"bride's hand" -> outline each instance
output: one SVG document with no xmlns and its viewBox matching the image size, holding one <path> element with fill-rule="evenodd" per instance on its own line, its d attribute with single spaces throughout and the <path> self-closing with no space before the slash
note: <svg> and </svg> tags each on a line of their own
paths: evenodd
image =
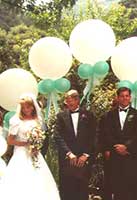
<svg viewBox="0 0 137 200">
<path fill-rule="evenodd" d="M 33 153 L 33 156 L 37 156 L 38 154 L 38 150 L 35 148 L 33 148 L 31 152 L 32 155 Z"/>
<path fill-rule="evenodd" d="M 7 139 L 7 141 L 9 145 L 20 146 L 24 146 L 28 145 L 28 141 L 23 141 L 17 140 L 16 136 L 12 135 L 9 135 Z"/>
<path fill-rule="evenodd" d="M 18 144 L 19 142 L 18 146 L 29 146 L 31 144 L 27 141 L 19 141 Z"/>
<path fill-rule="evenodd" d="M 30 146 L 32 144 L 28 141 L 24 142 L 26 143 L 25 146 Z"/>
</svg>

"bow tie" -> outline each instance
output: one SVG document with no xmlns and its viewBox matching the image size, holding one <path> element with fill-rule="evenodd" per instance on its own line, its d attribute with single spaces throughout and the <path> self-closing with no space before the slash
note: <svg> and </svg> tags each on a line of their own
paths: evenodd
<svg viewBox="0 0 137 200">
<path fill-rule="evenodd" d="M 75 113 L 79 113 L 79 110 L 74 110 L 76 111 L 70 111 L 71 114 Z"/>
<path fill-rule="evenodd" d="M 126 109 L 119 108 L 119 111 L 122 112 L 122 111 L 127 112 L 128 108 Z"/>
</svg>

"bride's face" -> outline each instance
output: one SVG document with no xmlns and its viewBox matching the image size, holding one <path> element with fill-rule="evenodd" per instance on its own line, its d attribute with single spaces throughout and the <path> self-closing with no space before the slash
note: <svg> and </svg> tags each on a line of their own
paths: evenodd
<svg viewBox="0 0 137 200">
<path fill-rule="evenodd" d="M 23 116 L 31 117 L 34 110 L 34 106 L 28 103 L 24 103 L 23 105 L 22 103 L 22 113 L 25 115 Z"/>
</svg>

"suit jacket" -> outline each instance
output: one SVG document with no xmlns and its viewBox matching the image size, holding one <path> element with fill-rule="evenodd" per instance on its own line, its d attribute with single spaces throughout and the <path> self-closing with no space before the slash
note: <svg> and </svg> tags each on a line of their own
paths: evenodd
<svg viewBox="0 0 137 200">
<path fill-rule="evenodd" d="M 137 112 L 134 108 L 130 107 L 126 117 L 123 129 L 121 129 L 118 108 L 115 109 L 107 113 L 103 118 L 100 125 L 101 125 L 100 143 L 102 144 L 102 151 L 110 151 L 110 156 L 109 160 L 105 160 L 105 166 L 108 168 L 104 168 L 105 170 L 105 178 L 107 181 L 109 177 L 109 183 L 114 191 L 121 190 L 122 192 L 123 188 L 128 188 L 127 184 L 128 185 L 136 185 L 137 181 L 136 168 L 137 170 Z M 116 152 L 113 146 L 116 144 L 123 144 L 126 146 L 129 153 L 128 155 L 121 155 Z"/>
<path fill-rule="evenodd" d="M 118 108 L 115 109 L 107 113 L 103 118 L 100 124 L 100 129 L 102 133 L 101 134 L 100 141 L 101 145 L 102 143 L 103 151 L 107 151 L 108 150 L 113 151 L 113 146 L 116 144 L 124 144 L 127 148 L 131 155 L 137 155 L 137 112 L 134 108 L 130 107 L 128 112 L 126 118 L 123 129 L 121 129 L 120 121 L 119 117 Z"/>
<path fill-rule="evenodd" d="M 59 153 L 59 157 L 60 161 L 63 161 L 65 159 L 66 155 L 66 153 L 70 151 L 76 155 L 79 156 L 83 154 L 84 153 L 86 153 L 90 155 L 91 158 L 94 153 L 95 149 L 95 144 L 96 124 L 96 120 L 92 113 L 91 113 L 88 111 L 81 109 L 80 108 L 79 115 L 77 131 L 77 136 L 75 136 L 74 127 L 73 128 L 72 118 L 69 110 L 66 110 L 62 112 L 57 115 L 56 126 L 56 131 L 54 136 L 56 143 L 58 147 Z"/>
</svg>

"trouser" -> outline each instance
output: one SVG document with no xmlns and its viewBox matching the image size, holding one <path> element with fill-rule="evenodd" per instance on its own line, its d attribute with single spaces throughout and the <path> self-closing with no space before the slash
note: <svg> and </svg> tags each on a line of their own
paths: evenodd
<svg viewBox="0 0 137 200">
<path fill-rule="evenodd" d="M 68 177 L 63 175 L 61 176 L 60 177 L 60 187 L 59 185 L 61 200 L 88 200 L 88 182 L 86 182 L 82 180 L 80 180 L 74 177 Z"/>
</svg>

